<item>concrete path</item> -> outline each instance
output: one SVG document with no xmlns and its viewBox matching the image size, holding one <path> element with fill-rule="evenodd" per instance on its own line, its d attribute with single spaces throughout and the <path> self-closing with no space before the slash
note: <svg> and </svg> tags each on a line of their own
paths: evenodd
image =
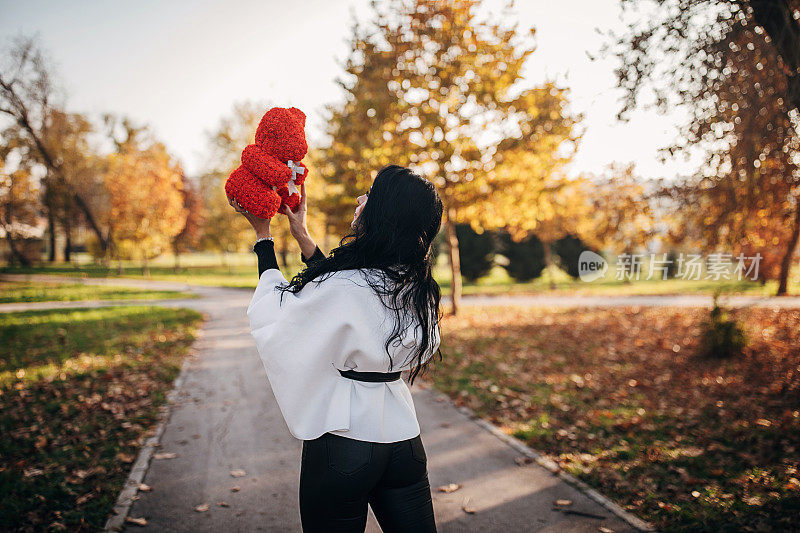
<svg viewBox="0 0 800 533">
<path fill-rule="evenodd" d="M 245 311 L 252 292 L 243 290 L 193 286 L 188 288 L 202 297 L 197 299 L 157 301 L 158 305 L 188 307 L 207 313 L 209 318 L 194 355 L 185 366 L 157 451 L 177 454 L 171 459 L 153 459 L 143 480 L 153 491 L 139 493 L 129 515 L 147 518 L 147 527 L 131 526 L 131 530 L 156 531 L 299 531 L 298 494 L 300 443 L 289 434 L 270 389 L 249 330 Z M 427 451 L 437 524 L 440 531 L 494 531 L 597 532 L 601 526 L 618 532 L 636 529 L 609 510 L 616 507 L 594 494 L 594 500 L 536 462 L 519 465 L 525 447 L 510 445 L 478 421 L 474 421 L 436 392 L 415 385 L 414 395 Z M 572 500 L 571 510 L 582 514 L 566 514 L 552 508 L 558 499 Z M 5 304 L 0 310 L 44 308 L 45 304 Z M 436 487 L 451 483 L 461 484 L 460 490 L 447 494 L 436 491 Z M 173 288 L 174 284 L 139 284 L 151 288 Z M 71 307 L 87 303 L 67 302 L 46 307 Z M 380 531 L 372 517 L 367 531 Z M 205 503 L 210 507 L 204 513 L 194 510 Z M 94 307 L 121 302 L 91 302 Z M 245 471 L 241 478 L 230 475 L 235 470 Z M 124 304 L 143 304 L 139 301 Z"/>
</svg>

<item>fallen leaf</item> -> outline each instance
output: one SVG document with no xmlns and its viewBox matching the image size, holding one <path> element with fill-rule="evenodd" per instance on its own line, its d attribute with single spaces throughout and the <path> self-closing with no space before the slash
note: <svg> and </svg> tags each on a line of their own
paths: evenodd
<svg viewBox="0 0 800 533">
<path fill-rule="evenodd" d="M 462 509 L 465 513 L 470 514 L 475 514 L 476 510 L 473 508 L 469 506 L 470 498 L 468 497 L 466 498 L 465 498 L 462 504 Z"/>
<path fill-rule="evenodd" d="M 449 483 L 451 484 L 441 486 L 436 489 L 440 492 L 445 493 L 451 493 L 456 491 L 460 489 L 461 485 L 453 483 Z"/>
<path fill-rule="evenodd" d="M 152 487 L 144 483 L 140 483 L 138 486 L 138 490 L 142 492 L 148 492 L 152 491 Z"/>
<path fill-rule="evenodd" d="M 568 506 L 572 505 L 573 501 L 566 499 L 559 499 L 554 502 L 554 505 L 559 506 Z"/>
<path fill-rule="evenodd" d="M 223 507 L 230 507 L 228 503 L 224 501 L 218 501 L 217 504 L 218 506 Z"/>
<path fill-rule="evenodd" d="M 134 455 L 120 452 L 115 456 L 122 462 L 127 463 L 131 463 L 135 460 L 135 456 Z"/>
<path fill-rule="evenodd" d="M 243 477 L 247 475 L 245 470 L 239 469 L 235 469 L 230 471 L 230 475 L 233 477 Z"/>
<path fill-rule="evenodd" d="M 231 492 L 236 492 L 240 491 L 240 487 L 239 486 L 235 486 L 231 488 Z"/>
<path fill-rule="evenodd" d="M 143 517 L 135 517 L 127 516 L 125 520 L 125 522 L 139 526 L 144 526 L 148 525 L 148 524 L 147 520 Z"/>
<path fill-rule="evenodd" d="M 173 452 L 160 452 L 153 455 L 153 459 L 157 460 L 170 459 L 177 457 L 177 454 Z"/>
<path fill-rule="evenodd" d="M 602 533 L 614 533 L 614 530 L 611 529 L 600 525 L 599 530 Z"/>
<path fill-rule="evenodd" d="M 194 510 L 198 512 L 205 512 L 209 510 L 210 506 L 208 503 L 204 503 L 195 507 Z"/>
<path fill-rule="evenodd" d="M 519 456 L 514 459 L 514 461 L 517 465 L 522 466 L 533 463 L 533 458 L 526 456 Z"/>
</svg>

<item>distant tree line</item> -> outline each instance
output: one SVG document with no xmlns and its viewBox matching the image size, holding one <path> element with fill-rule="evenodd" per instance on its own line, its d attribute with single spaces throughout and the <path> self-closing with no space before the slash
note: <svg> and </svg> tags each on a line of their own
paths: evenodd
<svg viewBox="0 0 800 533">
<path fill-rule="evenodd" d="M 580 254 L 585 251 L 595 251 L 578 237 L 571 235 L 566 235 L 551 243 L 545 243 L 533 234 L 517 242 L 513 240 L 510 233 L 505 229 L 489 230 L 478 233 L 468 224 L 456 224 L 456 229 L 461 257 L 461 273 L 467 281 L 474 282 L 490 273 L 493 267 L 499 265 L 503 267 L 511 278 L 519 282 L 527 282 L 541 277 L 548 265 L 545 247 L 549 245 L 554 264 L 575 280 L 579 277 L 578 267 Z M 441 233 L 434 243 L 434 253 L 436 257 L 447 252 L 447 239 Z M 506 260 L 498 261 L 497 255 L 503 256 Z"/>
</svg>

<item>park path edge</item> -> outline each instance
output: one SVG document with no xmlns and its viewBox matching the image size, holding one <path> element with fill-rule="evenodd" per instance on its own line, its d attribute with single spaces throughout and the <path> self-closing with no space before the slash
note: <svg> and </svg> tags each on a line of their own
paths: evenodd
<svg viewBox="0 0 800 533">
<path fill-rule="evenodd" d="M 456 410 L 484 430 L 490 433 L 522 455 L 532 460 L 603 507 L 634 528 L 643 532 L 653 532 L 658 531 L 653 525 L 627 511 L 607 497 L 572 475 L 560 468 L 556 463 L 530 447 L 522 441 L 504 432 L 496 426 L 480 417 L 467 407 L 456 405 L 451 398 L 428 383 L 426 385 L 437 401 L 447 402 Z"/>
<path fill-rule="evenodd" d="M 141 484 L 146 474 L 155 451 L 160 445 L 160 441 L 170 417 L 172 410 L 172 406 L 177 400 L 179 392 L 186 378 L 190 364 L 198 352 L 197 345 L 203 342 L 204 328 L 200 326 L 197 330 L 196 338 L 189 351 L 183 360 L 179 374 L 173 382 L 167 395 L 165 403 L 159 407 L 160 412 L 157 420 L 154 434 L 147 439 L 140 450 L 112 509 L 112 515 L 108 518 L 102 531 L 105 533 L 122 531 Z M 208 322 L 210 318 L 207 313 L 203 313 L 203 324 Z"/>
</svg>

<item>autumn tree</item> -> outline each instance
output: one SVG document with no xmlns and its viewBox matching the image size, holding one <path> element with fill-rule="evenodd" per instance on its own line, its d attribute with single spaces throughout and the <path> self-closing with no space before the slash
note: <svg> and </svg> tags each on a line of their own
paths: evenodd
<svg viewBox="0 0 800 533">
<path fill-rule="evenodd" d="M 183 208 L 186 214 L 185 220 L 181 229 L 172 239 L 171 243 L 172 251 L 174 258 L 174 267 L 176 271 L 180 268 L 179 258 L 181 253 L 184 253 L 198 246 L 202 237 L 202 233 L 204 226 L 204 207 L 202 198 L 197 184 L 183 173 L 181 173 L 181 191 Z"/>
<path fill-rule="evenodd" d="M 477 229 L 499 228 L 528 212 L 529 207 L 509 192 L 541 179 L 571 150 L 567 144 L 577 139 L 572 130 L 577 118 L 565 113 L 566 91 L 549 82 L 536 88 L 523 83 L 522 70 L 533 49 L 533 30 L 520 31 L 516 24 L 505 24 L 504 17 L 491 14 L 479 18 L 481 3 L 477 0 L 438 1 L 434 0 L 390 0 L 374 3 L 374 17 L 366 27 L 354 25 L 349 58 L 345 64 L 346 78 L 340 82 L 345 91 L 344 102 L 333 108 L 329 121 L 331 144 L 323 173 L 330 182 L 341 183 L 339 208 L 344 222 L 347 200 L 367 189 L 376 172 L 388 162 L 411 167 L 436 185 L 445 205 L 444 226 L 447 236 L 452 279 L 452 313 L 456 313 L 460 305 L 461 281 L 456 223 L 474 223 Z M 528 150 L 537 153 L 537 162 L 511 170 L 510 158 L 520 161 Z M 488 214 L 475 214 L 485 206 Z M 505 163 L 505 173 L 495 168 Z"/>
<path fill-rule="evenodd" d="M 590 219 L 593 207 L 589 198 L 593 194 L 584 176 L 570 177 L 563 170 L 569 158 L 552 153 L 548 156 L 542 157 L 532 150 L 528 151 L 523 148 L 514 150 L 502 157 L 494 178 L 507 181 L 508 188 L 500 191 L 484 204 L 470 203 L 464 207 L 465 217 L 491 225 L 493 220 L 502 220 L 509 237 L 514 243 L 529 242 L 531 235 L 535 235 L 542 248 L 544 265 L 550 287 L 555 288 L 552 246 L 554 242 L 568 235 L 583 235 L 591 230 Z M 527 206 L 513 217 L 508 214 L 514 212 L 515 206 Z"/>
<path fill-rule="evenodd" d="M 691 116 L 683 131 L 683 140 L 668 148 L 673 154 L 699 148 L 708 153 L 706 163 L 696 175 L 669 188 L 668 193 L 680 202 L 684 227 L 676 233 L 690 233 L 698 225 L 708 246 L 728 245 L 732 252 L 756 251 L 768 256 L 764 272 L 778 277 L 778 294 L 784 294 L 800 234 L 800 137 L 800 2 L 796 0 L 662 0 L 652 3 L 628 0 L 622 3 L 628 12 L 644 5 L 649 6 L 611 48 L 619 59 L 618 82 L 627 94 L 621 117 L 639 104 L 640 97 L 647 89 L 655 95 L 654 106 L 663 111 L 681 105 Z"/>
<path fill-rule="evenodd" d="M 91 138 L 95 131 L 94 125 L 83 115 L 76 113 L 69 113 L 58 110 L 51 110 L 42 138 L 47 153 L 57 160 L 64 179 L 58 179 L 42 158 L 40 152 L 36 150 L 29 151 L 32 160 L 36 161 L 47 170 L 44 179 L 45 187 L 42 202 L 48 217 L 51 261 L 55 259 L 55 241 L 56 227 L 60 226 L 64 237 L 63 257 L 65 261 L 70 261 L 73 231 L 80 225 L 85 225 L 86 221 L 85 213 L 80 209 L 76 201 L 76 197 L 82 198 L 91 213 L 98 219 L 100 206 L 96 203 L 95 196 L 103 186 L 102 170 L 103 162 L 98 147 L 91 142 Z M 108 228 L 98 227 L 107 236 Z"/>
<path fill-rule="evenodd" d="M 137 257 L 143 262 L 143 273 L 148 274 L 148 260 L 169 250 L 174 237 L 185 227 L 187 213 L 184 206 L 182 170 L 171 158 L 162 144 L 156 142 L 144 147 L 126 146 L 119 151 L 109 155 L 105 183 L 110 199 L 110 208 L 105 221 L 109 228 L 116 258 Z"/>
<path fill-rule="evenodd" d="M 62 200 L 62 204 L 80 212 L 86 223 L 96 236 L 101 248 L 105 250 L 108 245 L 108 237 L 104 234 L 89 200 L 75 185 L 75 180 L 62 154 L 53 149 L 59 144 L 53 142 L 53 130 L 59 130 L 64 124 L 58 121 L 66 116 L 60 113 L 56 104 L 57 96 L 50 69 L 44 55 L 33 38 L 20 38 L 13 41 L 3 56 L 4 60 L 0 66 L 0 115 L 9 118 L 11 122 L 10 128 L 19 132 L 27 141 L 31 156 L 35 156 L 45 168 L 46 174 L 43 180 L 43 194 L 46 199 L 56 195 Z"/>
<path fill-rule="evenodd" d="M 579 233 L 582 240 L 593 247 L 630 255 L 647 246 L 648 241 L 656 235 L 657 217 L 652 205 L 653 197 L 658 193 L 655 185 L 648 187 L 648 183 L 636 174 L 634 164 L 621 165 L 611 164 L 605 174 L 587 177 L 585 184 L 589 201 L 588 215 L 584 229 Z"/>
<path fill-rule="evenodd" d="M 307 180 L 308 207 L 311 211 L 308 222 L 310 231 L 321 238 L 321 248 L 326 253 L 335 247 L 335 241 L 341 242 L 341 238 L 349 231 L 355 208 L 357 204 L 356 198 L 369 189 L 372 174 L 356 175 L 351 168 L 343 168 L 338 172 L 339 155 L 330 145 L 321 147 L 310 147 L 306 162 L 312 182 Z M 366 184 L 366 189 L 359 188 L 358 184 Z"/>
<path fill-rule="evenodd" d="M 25 237 L 32 237 L 32 231 L 35 225 L 39 191 L 36 181 L 32 177 L 28 168 L 23 165 L 13 169 L 7 167 L 6 160 L 8 150 L 4 147 L 0 147 L 0 236 L 6 240 L 11 255 L 10 262 L 15 261 L 25 267 L 31 266 L 33 258 L 23 244 Z"/>
</svg>

